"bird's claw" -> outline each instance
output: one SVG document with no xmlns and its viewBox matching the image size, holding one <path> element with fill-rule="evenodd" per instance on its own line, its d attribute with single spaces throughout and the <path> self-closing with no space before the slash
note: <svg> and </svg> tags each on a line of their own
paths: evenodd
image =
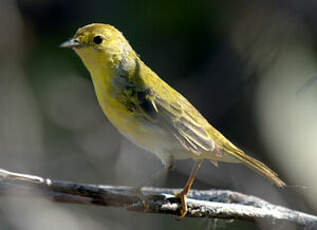
<svg viewBox="0 0 317 230">
<path fill-rule="evenodd" d="M 181 202 L 180 215 L 180 216 L 175 219 L 177 220 L 181 220 L 186 216 L 187 212 L 188 212 L 186 199 L 187 195 L 185 195 L 184 191 L 179 192 L 174 194 L 177 198 L 179 198 Z"/>
<path fill-rule="evenodd" d="M 144 195 L 142 191 L 142 187 L 135 187 L 134 189 L 133 187 L 131 191 L 136 194 L 137 197 L 142 201 L 144 208 L 144 212 L 148 212 L 150 208 L 150 207 L 149 203 L 147 199 Z"/>
</svg>

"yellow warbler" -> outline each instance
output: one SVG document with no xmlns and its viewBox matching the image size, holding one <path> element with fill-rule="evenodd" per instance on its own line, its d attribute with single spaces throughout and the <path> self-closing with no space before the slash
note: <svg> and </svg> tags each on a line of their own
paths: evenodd
<svg viewBox="0 0 317 230">
<path fill-rule="evenodd" d="M 209 123 L 189 101 L 165 82 L 144 63 L 130 45 L 120 31 L 110 25 L 94 23 L 78 29 L 73 38 L 63 43 L 60 47 L 69 47 L 74 49 L 90 72 L 95 89 L 98 101 L 103 111 L 112 124 L 126 137 L 136 144 L 152 153 L 156 154 L 166 166 L 170 165 L 173 159 L 182 159 L 191 158 L 196 161 L 191 174 L 183 190 L 177 194 L 181 201 L 181 217 L 185 216 L 187 211 L 186 198 L 193 182 L 195 176 L 203 160 L 207 159 L 217 166 L 217 161 L 245 164 L 266 177 L 280 187 L 286 186 L 284 182 L 278 178 L 277 174 L 259 161 L 247 155 L 227 139 Z"/>
</svg>

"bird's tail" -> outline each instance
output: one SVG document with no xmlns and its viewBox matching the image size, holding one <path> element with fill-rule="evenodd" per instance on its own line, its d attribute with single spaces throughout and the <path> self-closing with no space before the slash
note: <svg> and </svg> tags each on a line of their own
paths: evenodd
<svg viewBox="0 0 317 230">
<path fill-rule="evenodd" d="M 235 158 L 243 163 L 247 166 L 266 177 L 267 178 L 279 187 L 285 187 L 286 185 L 278 176 L 276 173 L 263 163 L 251 157 L 246 154 L 240 149 L 235 146 L 231 143 L 230 142 L 223 146 L 225 151 Z"/>
</svg>

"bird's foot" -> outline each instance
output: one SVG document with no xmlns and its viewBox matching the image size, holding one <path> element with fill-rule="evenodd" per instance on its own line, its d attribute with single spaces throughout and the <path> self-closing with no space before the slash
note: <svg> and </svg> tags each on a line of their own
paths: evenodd
<svg viewBox="0 0 317 230">
<path fill-rule="evenodd" d="M 142 187 L 138 187 L 140 186 L 136 187 L 135 187 L 130 190 L 134 193 L 135 193 L 138 198 L 142 201 L 144 208 L 144 212 L 148 212 L 150 208 L 149 203 L 147 199 L 144 195 L 142 191 Z"/>
<path fill-rule="evenodd" d="M 176 197 L 180 199 L 181 203 L 180 216 L 175 219 L 180 220 L 182 220 L 186 215 L 188 210 L 187 208 L 187 204 L 186 200 L 187 194 L 186 195 L 183 189 L 182 191 L 174 194 Z"/>
</svg>

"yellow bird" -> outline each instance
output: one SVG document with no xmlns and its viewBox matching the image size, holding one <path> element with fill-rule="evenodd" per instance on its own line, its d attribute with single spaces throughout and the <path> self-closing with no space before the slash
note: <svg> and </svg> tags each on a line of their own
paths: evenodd
<svg viewBox="0 0 317 230">
<path fill-rule="evenodd" d="M 192 185 L 195 176 L 203 160 L 207 159 L 216 165 L 218 161 L 234 163 L 243 163 L 266 177 L 280 187 L 284 187 L 285 183 L 279 179 L 276 173 L 259 161 L 247 155 L 240 149 L 233 144 L 211 125 L 189 101 L 165 82 L 144 63 L 130 45 L 121 32 L 111 25 L 94 23 L 78 29 L 73 38 L 63 43 L 61 47 L 73 48 L 91 74 L 98 101 L 103 111 L 112 124 L 127 138 L 139 146 L 155 154 L 168 169 L 174 159 L 182 159 L 191 158 L 195 160 L 192 172 L 183 190 L 176 195 L 181 201 L 180 217 L 185 217 L 187 211 L 186 198 Z"/>
</svg>

